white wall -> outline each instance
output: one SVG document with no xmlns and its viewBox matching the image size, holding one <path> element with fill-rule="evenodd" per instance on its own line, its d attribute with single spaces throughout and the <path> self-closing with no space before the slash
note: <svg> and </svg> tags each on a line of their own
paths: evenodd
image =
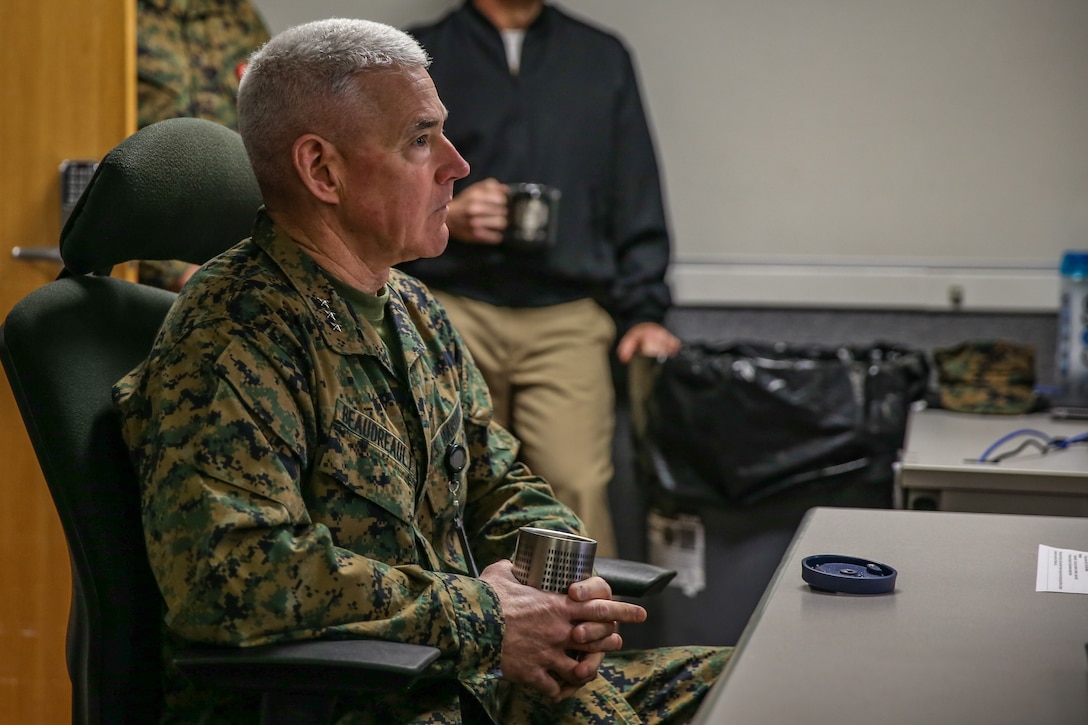
<svg viewBox="0 0 1088 725">
<path fill-rule="evenodd" d="M 447 10 L 460 4 L 457 0 L 252 0 L 253 5 L 258 9 L 271 32 L 275 33 L 293 25 L 311 20 L 330 17 L 357 17 L 386 23 L 401 27 L 408 24 L 438 17 Z"/>
<path fill-rule="evenodd" d="M 662 162 L 676 250 L 673 277 L 679 302 L 697 304 L 801 304 L 940 309 L 956 294 L 967 309 L 1048 309 L 1056 306 L 1056 267 L 1063 249 L 1088 247 L 1088 1 L 1067 0 L 684 0 L 680 4 L 629 0 L 566 0 L 562 6 L 617 31 L 634 50 Z M 457 0 L 312 1 L 256 0 L 272 31 L 315 17 L 353 15 L 401 25 L 439 15 Z"/>
</svg>

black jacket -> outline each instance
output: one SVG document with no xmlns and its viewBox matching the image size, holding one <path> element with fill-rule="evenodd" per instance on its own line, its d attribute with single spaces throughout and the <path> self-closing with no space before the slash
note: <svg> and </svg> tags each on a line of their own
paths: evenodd
<svg viewBox="0 0 1088 725">
<path fill-rule="evenodd" d="M 525 35 L 519 75 L 510 74 L 501 35 L 469 1 L 432 25 L 408 29 L 432 55 L 431 76 L 448 111 L 446 134 L 472 167 L 469 177 L 458 182 L 457 191 L 474 182 L 493 176 L 503 183 L 537 182 L 561 189 L 557 246 L 543 253 L 526 253 L 499 246 L 462 243 L 453 239 L 442 257 L 405 264 L 404 268 L 437 289 L 502 306 L 525 307 L 549 305 L 592 296 L 614 315 L 621 331 L 640 321 L 661 322 L 672 300 L 664 278 L 669 256 L 669 240 L 653 144 L 646 122 L 631 57 L 619 39 L 547 5 Z"/>
</svg>

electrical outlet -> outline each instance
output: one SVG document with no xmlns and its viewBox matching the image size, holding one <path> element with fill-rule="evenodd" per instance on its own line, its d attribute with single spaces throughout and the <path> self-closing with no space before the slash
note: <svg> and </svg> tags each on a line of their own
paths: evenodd
<svg viewBox="0 0 1088 725">
<path fill-rule="evenodd" d="M 948 291 L 948 301 L 952 308 L 958 310 L 962 308 L 964 301 L 964 290 L 962 286 L 954 284 L 949 286 Z"/>
</svg>

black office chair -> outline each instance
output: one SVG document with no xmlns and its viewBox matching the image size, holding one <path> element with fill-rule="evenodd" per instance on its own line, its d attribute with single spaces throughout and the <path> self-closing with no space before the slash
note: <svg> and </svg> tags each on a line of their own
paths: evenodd
<svg viewBox="0 0 1088 725">
<path fill-rule="evenodd" d="M 143 541 L 138 488 L 111 399 L 111 386 L 145 357 L 175 294 L 107 276 L 114 265 L 137 259 L 177 259 L 200 264 L 247 235 L 261 199 L 239 136 L 222 126 L 196 119 L 173 119 L 146 127 L 121 143 L 104 158 L 62 232 L 61 254 L 65 267 L 58 279 L 28 295 L 12 309 L 0 331 L 0 356 L 62 523 L 72 563 L 73 591 L 68 630 L 67 662 L 73 689 L 73 723 L 95 725 L 156 722 L 162 707 L 161 598 L 149 566 Z M 180 652 L 175 661 L 187 676 L 210 685 L 262 694 L 262 723 L 325 722 L 339 692 L 382 691 L 409 686 L 440 654 L 432 647 L 367 640 L 304 642 L 248 648 L 200 647 Z M 637 596 L 660 592 L 674 573 L 639 563 L 603 559 L 597 567 L 618 595 Z"/>
</svg>

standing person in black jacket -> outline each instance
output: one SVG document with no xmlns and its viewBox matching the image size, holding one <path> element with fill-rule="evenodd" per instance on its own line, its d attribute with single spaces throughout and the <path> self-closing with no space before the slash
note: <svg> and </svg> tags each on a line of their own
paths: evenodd
<svg viewBox="0 0 1088 725">
<path fill-rule="evenodd" d="M 573 508 L 599 543 L 599 555 L 614 555 L 615 547 L 606 489 L 613 475 L 614 391 L 609 357 L 617 337 L 616 356 L 624 364 L 637 354 L 654 357 L 675 354 L 681 342 L 661 325 L 672 298 L 665 280 L 670 247 L 656 160 L 631 57 L 619 39 L 540 0 L 470 0 L 433 24 L 409 29 L 433 57 L 431 73 L 449 113 L 445 132 L 471 165 L 470 175 L 458 183 L 448 219 L 452 242 L 441 257 L 409 263 L 404 267 L 427 283 L 441 300 L 483 372 L 493 397 L 496 418 L 522 441 L 521 458 L 550 481 L 559 499 Z M 544 184 L 560 191 L 555 245 L 532 251 L 506 242 L 508 185 L 520 182 Z"/>
</svg>

